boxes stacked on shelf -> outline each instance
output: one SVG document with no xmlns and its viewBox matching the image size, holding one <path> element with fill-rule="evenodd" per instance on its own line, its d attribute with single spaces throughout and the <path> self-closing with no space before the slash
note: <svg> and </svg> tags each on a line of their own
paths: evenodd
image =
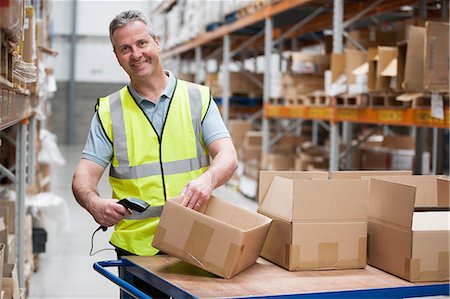
<svg viewBox="0 0 450 299">
<path fill-rule="evenodd" d="M 413 166 L 415 154 L 415 141 L 411 136 L 399 135 L 390 135 L 386 136 L 380 136 L 380 140 L 376 141 L 369 140 L 361 144 L 359 151 L 360 163 L 354 166 L 360 169 L 379 170 L 404 170 L 413 169 Z M 427 174 L 430 172 L 430 153 L 424 150 L 423 157 L 422 173 Z"/>
<path fill-rule="evenodd" d="M 340 94 L 354 94 L 369 93 L 368 100 L 359 102 L 360 105 L 390 107 L 394 106 L 409 107 L 414 106 L 414 102 L 420 100 L 424 97 L 429 97 L 429 93 L 441 93 L 439 100 L 444 106 L 448 105 L 449 75 L 449 23 L 434 21 L 426 21 L 423 26 L 412 26 L 406 21 L 397 25 L 394 30 L 386 32 L 377 31 L 371 35 L 367 30 L 354 31 L 349 34 L 361 44 L 368 48 L 367 52 L 362 52 L 347 42 L 346 47 L 343 54 L 332 54 L 331 70 L 326 74 L 325 89 L 327 93 L 334 96 Z M 372 41 L 369 37 L 373 35 L 377 37 Z M 442 60 L 446 63 L 435 63 Z"/>
<path fill-rule="evenodd" d="M 314 104 L 314 99 L 307 97 L 313 94 L 323 91 L 324 87 L 324 71 L 329 68 L 330 60 L 329 55 L 307 54 L 299 52 L 289 52 L 288 55 L 287 72 L 282 74 L 280 83 L 281 87 L 280 95 L 284 99 L 285 103 L 292 104 Z"/>
<path fill-rule="evenodd" d="M 16 226 L 15 214 L 16 206 L 15 201 L 7 198 L 0 198 L 0 242 L 3 246 L 2 253 L 3 281 L 3 291 L 7 294 L 5 298 L 20 298 L 18 297 L 13 297 L 8 294 L 15 292 L 19 292 L 17 281 L 17 277 L 14 273 L 18 257 L 17 249 Z M 25 282 L 29 283 L 32 274 L 34 269 L 34 260 L 32 244 L 32 218 L 30 214 L 26 214 L 24 230 L 24 270 Z"/>
<path fill-rule="evenodd" d="M 317 146 L 319 145 L 314 146 L 311 142 L 304 142 L 299 149 L 299 151 L 296 156 L 295 161 L 294 170 L 299 171 L 326 170 L 328 169 L 329 161 L 329 155 L 323 146 Z"/>
<path fill-rule="evenodd" d="M 252 73 L 230 72 L 229 75 L 229 88 L 231 96 L 245 96 L 249 98 L 262 98 L 262 90 L 261 86 L 256 83 L 259 82 L 263 82 L 263 74 Z M 208 73 L 205 80 L 205 85 L 210 86 L 214 97 L 221 97 L 223 92 L 222 82 L 223 82 L 223 73 Z"/>
</svg>

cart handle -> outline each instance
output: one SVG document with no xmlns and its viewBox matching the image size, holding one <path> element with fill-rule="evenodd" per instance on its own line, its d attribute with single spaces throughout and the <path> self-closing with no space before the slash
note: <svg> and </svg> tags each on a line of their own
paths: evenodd
<svg viewBox="0 0 450 299">
<path fill-rule="evenodd" d="M 125 260 L 121 259 L 120 260 L 100 261 L 94 263 L 93 268 L 98 272 L 110 280 L 117 285 L 123 290 L 136 298 L 143 299 L 151 299 L 153 298 L 144 293 L 126 281 L 109 271 L 105 268 L 114 267 L 122 267 L 129 266 Z"/>
</svg>

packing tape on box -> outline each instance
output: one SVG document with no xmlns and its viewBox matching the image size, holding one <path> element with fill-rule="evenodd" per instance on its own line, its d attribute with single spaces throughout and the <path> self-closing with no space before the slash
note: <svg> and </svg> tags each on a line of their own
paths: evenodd
<svg viewBox="0 0 450 299">
<path fill-rule="evenodd" d="M 190 231 L 185 244 L 183 248 L 171 244 L 165 241 L 166 229 L 160 226 L 158 229 L 158 238 L 155 238 L 154 245 L 164 251 L 208 271 L 224 277 L 228 278 L 234 269 L 238 261 L 237 256 L 244 250 L 244 245 L 239 245 L 230 243 L 223 267 L 206 261 L 205 260 L 205 256 L 212 240 L 215 229 L 205 224 L 195 220 L 194 223 Z"/>
<path fill-rule="evenodd" d="M 421 259 L 413 259 L 405 258 L 405 273 L 409 281 L 444 281 L 449 280 L 450 276 L 449 270 L 450 258 L 450 252 L 448 251 L 438 252 L 438 269 L 434 271 L 421 271 Z"/>
<path fill-rule="evenodd" d="M 185 254 L 188 254 L 191 258 L 193 260 L 204 269 L 217 274 L 223 276 L 228 277 L 237 264 L 237 257 L 243 250 L 245 246 L 231 243 L 229 245 L 227 254 L 224 262 L 222 266 L 208 262 L 204 259 L 210 244 L 212 241 L 215 229 L 205 224 L 195 220 L 186 242 L 184 249 Z M 226 248 L 222 249 L 226 251 Z"/>
<path fill-rule="evenodd" d="M 339 260 L 339 242 L 323 242 L 318 244 L 318 260 L 314 261 L 301 261 L 301 246 L 287 244 L 286 249 L 287 249 L 286 256 L 286 265 L 289 267 L 289 260 L 293 261 L 293 267 L 290 267 L 293 270 L 320 269 L 336 269 L 359 268 L 366 266 L 366 257 L 367 239 L 364 237 L 358 239 L 358 255 L 357 259 Z"/>
</svg>

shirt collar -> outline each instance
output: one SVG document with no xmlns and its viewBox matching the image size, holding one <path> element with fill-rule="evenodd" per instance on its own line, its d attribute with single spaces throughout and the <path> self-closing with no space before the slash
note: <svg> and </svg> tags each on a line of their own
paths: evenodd
<svg viewBox="0 0 450 299">
<path fill-rule="evenodd" d="M 168 77 L 168 81 L 166 86 L 164 90 L 161 95 L 160 100 L 163 100 L 171 97 L 174 91 L 176 83 L 176 79 L 172 72 L 165 69 L 165 73 Z M 129 82 L 128 87 L 128 88 L 132 96 L 135 100 L 138 105 L 140 105 L 145 98 L 140 96 L 137 91 L 133 88 L 131 84 Z"/>
</svg>

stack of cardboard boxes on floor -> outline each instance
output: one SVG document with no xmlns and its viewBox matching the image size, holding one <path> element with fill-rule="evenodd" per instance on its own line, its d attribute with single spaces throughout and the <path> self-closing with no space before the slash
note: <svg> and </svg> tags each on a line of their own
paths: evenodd
<svg viewBox="0 0 450 299">
<path fill-rule="evenodd" d="M 225 278 L 231 278 L 255 264 L 259 256 L 289 271 L 300 271 L 364 269 L 369 265 L 412 282 L 449 281 L 450 226 L 449 198 L 450 178 L 440 176 L 414 175 L 407 171 L 338 171 L 329 173 L 322 171 L 261 171 L 259 178 L 259 203 L 257 211 L 251 211 L 221 199 L 214 197 L 198 212 L 182 206 L 180 197 L 168 200 L 152 245 L 162 250 L 200 268 Z M 180 219 L 175 223 L 169 220 L 174 218 Z"/>
<path fill-rule="evenodd" d="M 0 240 L 1 248 L 0 252 L 1 260 L 0 267 L 2 270 L 3 276 L 1 280 L 2 292 L 2 298 L 23 298 L 25 295 L 27 290 L 20 290 L 19 287 L 17 272 L 17 251 L 16 244 L 17 240 L 16 236 L 15 215 L 15 201 L 7 198 L 0 198 Z M 32 216 L 27 213 L 25 220 L 25 228 L 24 233 L 25 243 L 25 264 L 24 273 L 27 286 L 34 270 L 34 259 L 32 243 Z"/>
</svg>

